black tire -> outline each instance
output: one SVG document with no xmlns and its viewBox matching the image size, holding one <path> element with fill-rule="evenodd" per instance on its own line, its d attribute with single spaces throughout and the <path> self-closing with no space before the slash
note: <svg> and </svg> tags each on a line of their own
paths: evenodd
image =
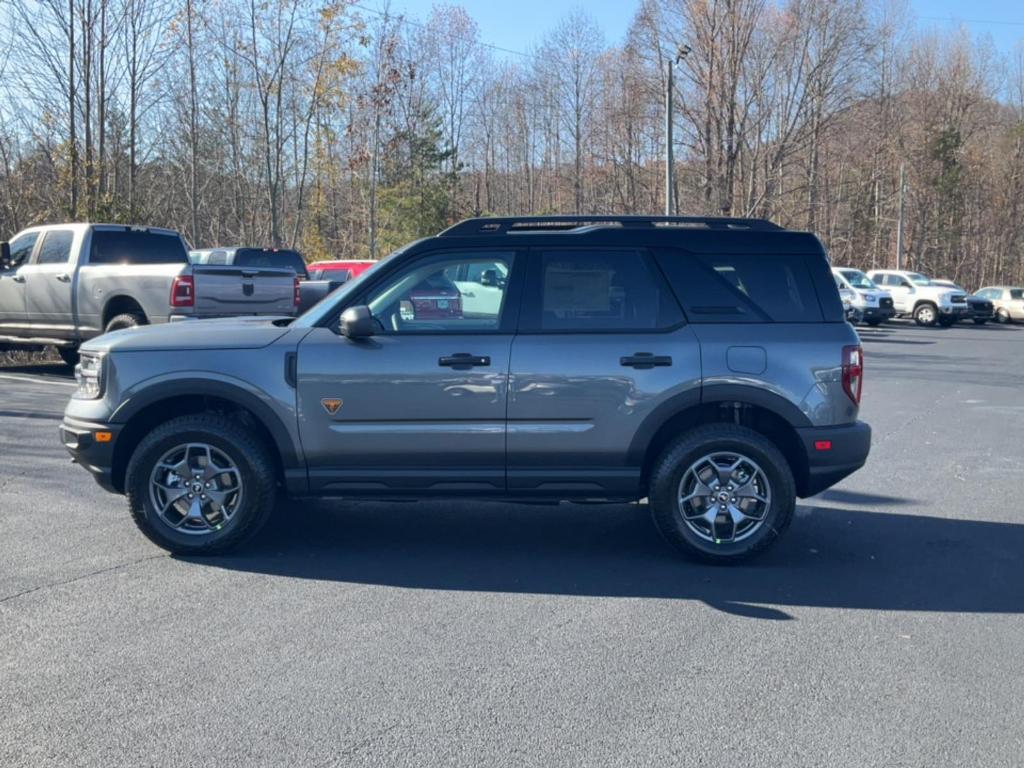
<svg viewBox="0 0 1024 768">
<path fill-rule="evenodd" d="M 107 324 L 104 332 L 107 333 L 118 330 L 137 327 L 146 323 L 145 318 L 139 314 L 135 313 L 123 313 L 113 317 Z"/>
<path fill-rule="evenodd" d="M 748 428 L 733 424 L 721 423 L 697 427 L 679 437 L 666 448 L 655 464 L 650 479 L 648 495 L 655 524 L 667 540 L 688 555 L 707 562 L 730 563 L 747 559 L 769 547 L 789 525 L 795 509 L 796 499 L 795 483 L 790 466 L 777 446 L 762 435 Z M 764 514 L 764 522 L 746 538 L 736 542 L 710 541 L 696 534 L 684 520 L 677 501 L 680 484 L 690 466 L 704 456 L 718 451 L 739 453 L 757 463 L 763 472 L 771 490 L 771 500 Z"/>
<path fill-rule="evenodd" d="M 940 317 L 937 324 L 941 327 L 946 328 L 952 327 L 957 321 L 956 318 L 950 317 Z"/>
<path fill-rule="evenodd" d="M 988 321 L 988 319 L 986 318 L 974 318 L 973 321 L 975 325 L 981 326 L 985 325 Z"/>
<path fill-rule="evenodd" d="M 998 323 L 1003 324 L 1009 324 L 1011 320 L 1009 313 L 1006 309 L 1002 308 L 997 310 L 995 318 Z"/>
<path fill-rule="evenodd" d="M 79 353 L 79 349 L 76 345 L 71 347 L 57 347 L 57 352 L 59 356 L 65 364 L 72 367 L 77 365 L 80 358 Z"/>
<path fill-rule="evenodd" d="M 914 308 L 913 317 L 916 323 L 920 326 L 935 326 L 938 321 L 939 315 L 937 307 L 933 304 L 925 302 Z"/>
<path fill-rule="evenodd" d="M 135 449 L 127 468 L 125 484 L 130 511 L 137 526 L 148 538 L 162 548 L 179 555 L 205 555 L 221 553 L 236 548 L 256 533 L 269 518 L 276 500 L 276 478 L 274 458 L 269 447 L 250 430 L 237 422 L 221 415 L 208 413 L 183 416 L 162 424 L 147 435 Z M 149 483 L 154 467 L 167 452 L 182 444 L 202 441 L 224 453 L 239 470 L 243 492 L 240 505 L 222 529 L 200 534 L 189 534 L 174 529 L 158 515 L 151 498 Z"/>
</svg>

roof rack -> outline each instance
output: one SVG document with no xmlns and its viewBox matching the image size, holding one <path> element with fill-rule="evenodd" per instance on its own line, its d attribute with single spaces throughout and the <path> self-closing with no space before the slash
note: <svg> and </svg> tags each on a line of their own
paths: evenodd
<svg viewBox="0 0 1024 768">
<path fill-rule="evenodd" d="M 703 228 L 721 230 L 744 230 L 781 231 L 781 227 L 765 219 L 713 217 L 665 216 L 539 216 L 474 218 L 462 221 L 441 232 L 438 237 L 452 237 L 481 235 L 550 232 L 577 232 L 594 228 L 614 227 L 619 228 Z"/>
</svg>

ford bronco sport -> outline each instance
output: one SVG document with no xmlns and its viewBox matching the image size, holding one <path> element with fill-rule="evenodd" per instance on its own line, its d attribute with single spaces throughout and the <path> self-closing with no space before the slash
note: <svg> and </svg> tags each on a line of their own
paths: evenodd
<svg viewBox="0 0 1024 768">
<path fill-rule="evenodd" d="M 247 318 L 147 327 L 108 334 L 83 344 L 78 382 L 59 432 L 67 449 L 106 489 L 126 495 L 134 521 L 152 541 L 178 554 L 213 553 L 233 548 L 259 529 L 271 511 L 279 489 L 288 495 L 388 499 L 436 497 L 497 498 L 532 502 L 648 500 L 654 520 L 667 539 L 700 559 L 736 561 L 766 548 L 788 527 L 798 498 L 817 494 L 865 464 L 871 429 L 857 419 L 863 378 L 862 353 L 855 331 L 847 324 L 823 248 L 815 237 L 759 220 L 672 217 L 539 217 L 472 219 L 399 250 L 298 318 Z M 463 296 L 458 313 L 437 310 L 453 300 L 449 285 Z M 424 285 L 447 289 L 426 297 Z"/>
</svg>

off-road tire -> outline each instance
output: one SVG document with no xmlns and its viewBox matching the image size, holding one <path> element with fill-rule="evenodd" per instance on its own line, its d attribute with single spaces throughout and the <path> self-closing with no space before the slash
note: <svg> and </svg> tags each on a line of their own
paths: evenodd
<svg viewBox="0 0 1024 768">
<path fill-rule="evenodd" d="M 791 521 L 796 505 L 795 483 L 791 467 L 777 446 L 767 438 L 751 429 L 736 424 L 721 423 L 699 426 L 683 434 L 667 446 L 655 463 L 650 476 L 648 497 L 654 522 L 664 537 L 688 556 L 708 562 L 727 564 L 747 559 L 765 550 L 782 534 Z M 737 542 L 714 543 L 697 536 L 684 521 L 677 502 L 678 489 L 684 474 L 693 462 L 715 451 L 735 451 L 755 461 L 763 471 L 771 488 L 771 502 L 765 514 L 765 521 L 750 537 Z"/>
<path fill-rule="evenodd" d="M 136 313 L 123 313 L 112 317 L 105 327 L 104 332 L 107 333 L 119 330 L 136 327 L 146 324 L 145 318 Z"/>
<path fill-rule="evenodd" d="M 178 555 L 202 555 L 219 554 L 238 547 L 257 532 L 266 522 L 273 510 L 277 493 L 275 462 L 270 448 L 253 431 L 233 420 L 219 414 L 204 413 L 178 417 L 161 425 L 148 434 L 135 449 L 127 467 L 125 486 L 131 514 L 139 529 L 158 546 Z M 181 443 L 204 442 L 225 453 L 239 470 L 244 491 L 241 504 L 222 530 L 196 535 L 176 531 L 157 514 L 150 497 L 149 484 L 154 465 L 168 451 Z"/>
</svg>

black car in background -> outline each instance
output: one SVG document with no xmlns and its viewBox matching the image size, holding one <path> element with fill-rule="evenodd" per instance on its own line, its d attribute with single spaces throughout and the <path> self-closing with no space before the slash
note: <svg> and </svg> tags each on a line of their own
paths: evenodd
<svg viewBox="0 0 1024 768">
<path fill-rule="evenodd" d="M 995 318 L 995 309 L 993 304 L 990 300 L 971 294 L 954 282 L 949 280 L 945 280 L 933 279 L 931 283 L 962 291 L 967 294 L 968 313 L 961 319 L 965 320 L 969 319 L 978 325 L 982 325 Z"/>
</svg>

